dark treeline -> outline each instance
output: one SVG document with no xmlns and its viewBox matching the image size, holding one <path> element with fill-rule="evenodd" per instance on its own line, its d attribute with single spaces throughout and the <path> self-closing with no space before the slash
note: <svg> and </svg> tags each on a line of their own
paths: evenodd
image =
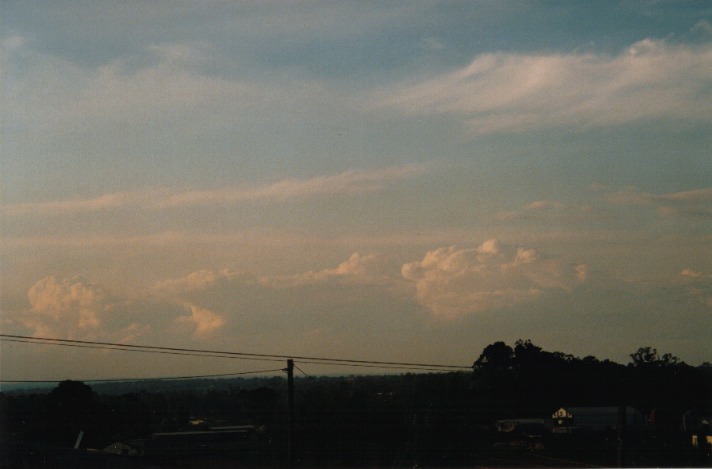
<svg viewBox="0 0 712 469">
<path fill-rule="evenodd" d="M 545 351 L 528 341 L 518 341 L 513 347 L 499 341 L 486 347 L 474 363 L 472 372 L 338 377 L 297 377 L 295 385 L 294 455 L 299 464 L 305 467 L 369 467 L 458 466 L 479 464 L 483 455 L 490 455 L 496 438 L 493 422 L 504 419 L 547 418 L 560 407 L 630 406 L 649 417 L 654 411 L 670 417 L 666 432 L 675 431 L 675 452 L 660 453 L 660 436 L 652 428 L 650 438 L 639 441 L 627 454 L 627 465 L 705 465 L 711 461 L 691 452 L 689 441 L 679 437 L 680 415 L 690 410 L 709 413 L 712 408 L 712 365 L 691 366 L 669 354 L 661 355 L 650 346 L 634 351 L 628 364 Z M 265 444 L 259 465 L 287 465 L 287 379 L 280 378 L 203 380 L 192 382 L 149 382 L 90 385 L 66 380 L 48 392 L 0 393 L 1 434 L 4 466 L 19 465 L 17 452 L 30 445 L 73 447 L 80 431 L 85 433 L 80 447 L 101 449 L 115 442 L 128 442 L 149 438 L 152 433 L 186 431 L 222 425 L 252 425 L 265 429 Z M 591 464 L 615 465 L 615 453 L 588 460 Z M 546 454 L 572 456 L 565 452 Z"/>
<path fill-rule="evenodd" d="M 475 386 L 482 396 L 490 400 L 485 407 L 498 416 L 521 417 L 533 414 L 544 415 L 552 409 L 562 406 L 633 406 L 645 414 L 657 407 L 699 408 L 709 406 L 711 401 L 711 386 L 712 366 L 709 362 L 694 368 L 670 354 L 659 355 L 656 349 L 649 347 L 641 348 L 631 355 L 630 363 L 623 365 L 607 360 L 601 361 L 592 356 L 581 358 L 558 352 L 547 352 L 528 341 L 519 340 L 513 348 L 502 342 L 497 342 L 486 347 L 474 365 Z"/>
</svg>

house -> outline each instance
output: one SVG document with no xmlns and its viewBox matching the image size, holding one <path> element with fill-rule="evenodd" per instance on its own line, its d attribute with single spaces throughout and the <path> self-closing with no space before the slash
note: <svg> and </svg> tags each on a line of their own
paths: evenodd
<svg viewBox="0 0 712 469">
<path fill-rule="evenodd" d="M 251 425 L 231 426 L 209 427 L 205 430 L 193 431 L 152 433 L 146 442 L 143 455 L 145 464 L 171 467 L 183 464 L 201 464 L 205 466 L 218 465 L 215 461 L 238 461 L 242 464 L 253 463 L 260 460 L 268 453 L 269 445 L 264 428 Z"/>
<path fill-rule="evenodd" d="M 552 433 L 558 434 L 588 432 L 607 432 L 617 430 L 621 425 L 628 430 L 643 430 L 646 422 L 643 414 L 631 407 L 572 407 L 566 408 L 562 407 L 552 414 Z"/>
</svg>

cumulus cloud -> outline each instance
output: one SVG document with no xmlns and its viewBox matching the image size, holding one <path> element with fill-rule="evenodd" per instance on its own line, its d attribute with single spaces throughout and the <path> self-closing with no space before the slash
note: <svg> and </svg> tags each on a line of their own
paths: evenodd
<svg viewBox="0 0 712 469">
<path fill-rule="evenodd" d="M 468 314 L 509 307 L 535 299 L 546 289 L 568 289 L 585 279 L 586 269 L 584 265 L 568 266 L 557 259 L 548 257 L 533 248 L 506 246 L 492 239 L 475 248 L 465 249 L 452 246 L 428 252 L 421 261 L 404 264 L 402 268 L 402 276 L 416 285 L 418 301 L 432 311 L 435 316 L 446 319 L 452 319 Z"/>
<path fill-rule="evenodd" d="M 74 328 L 79 331 L 97 329 L 102 323 L 101 316 L 109 310 L 110 300 L 102 288 L 92 284 L 80 277 L 66 279 L 50 276 L 39 281 L 30 288 L 27 295 L 31 307 L 26 321 L 28 325 L 34 325 L 42 332 L 47 331 L 51 328 L 50 324 L 70 331 Z"/>
<path fill-rule="evenodd" d="M 210 336 L 210 334 L 219 329 L 225 324 L 225 320 L 219 315 L 209 310 L 192 305 L 190 305 L 191 316 L 183 316 L 176 320 L 180 323 L 187 323 L 194 327 L 195 329 L 194 335 L 199 338 L 205 338 Z"/>
<path fill-rule="evenodd" d="M 303 284 L 313 284 L 327 282 L 338 282 L 343 284 L 356 285 L 389 285 L 393 284 L 394 277 L 387 259 L 383 255 L 353 253 L 348 260 L 341 262 L 337 267 L 308 272 L 288 277 L 283 277 L 278 281 L 288 284 L 298 285 Z"/>
<path fill-rule="evenodd" d="M 389 106 L 410 115 L 445 114 L 457 116 L 475 134 L 520 131 L 557 126 L 572 127 L 595 127 L 616 125 L 639 120 L 669 117 L 704 122 L 712 120 L 712 95 L 709 90 L 712 79 L 712 44 L 708 43 L 696 46 L 674 45 L 659 40 L 645 39 L 630 46 L 626 51 L 614 57 L 589 53 L 527 55 L 507 53 L 482 54 L 465 68 L 413 85 L 388 90 L 374 100 L 374 107 Z"/>
<path fill-rule="evenodd" d="M 105 288 L 79 276 L 68 278 L 54 275 L 38 280 L 28 291 L 29 309 L 18 311 L 4 316 L 2 324 L 4 330 L 41 337 L 52 337 L 89 340 L 97 339 L 128 343 L 143 339 L 155 338 L 155 334 L 174 333 L 179 330 L 196 337 L 204 337 L 223 326 L 224 322 L 221 317 L 204 309 L 196 308 L 168 298 L 162 298 L 155 295 L 119 296 L 108 293 Z"/>
<path fill-rule="evenodd" d="M 158 282 L 152 289 L 162 296 L 172 298 L 184 304 L 226 313 L 228 311 L 238 315 L 266 310 L 266 305 L 285 304 L 308 304 L 320 301 L 330 302 L 340 297 L 345 301 L 349 301 L 354 292 L 362 288 L 371 289 L 391 290 L 404 284 L 398 273 L 398 267 L 384 255 L 353 253 L 348 259 L 340 263 L 336 267 L 288 275 L 259 276 L 246 272 L 234 272 L 228 269 L 218 271 L 208 270 L 200 270 L 179 278 Z"/>
<path fill-rule="evenodd" d="M 699 305 L 704 305 L 709 313 L 712 313 L 712 274 L 690 268 L 684 268 L 680 273 L 680 279 L 684 288 L 686 288 L 686 296 Z"/>
<path fill-rule="evenodd" d="M 682 276 L 692 278 L 699 278 L 703 275 L 699 272 L 689 268 L 684 268 L 680 273 Z"/>
</svg>

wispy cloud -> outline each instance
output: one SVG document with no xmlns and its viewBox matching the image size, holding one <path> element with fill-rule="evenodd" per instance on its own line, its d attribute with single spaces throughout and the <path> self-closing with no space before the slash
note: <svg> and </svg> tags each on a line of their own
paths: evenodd
<svg viewBox="0 0 712 469">
<path fill-rule="evenodd" d="M 659 194 L 637 191 L 632 189 L 624 191 L 612 192 L 605 195 L 604 198 L 607 202 L 617 205 L 643 205 L 654 206 L 661 215 L 666 216 L 681 216 L 681 215 L 693 217 L 712 218 L 712 188 L 705 188 L 700 189 L 663 194 Z"/>
<path fill-rule="evenodd" d="M 249 187 L 233 187 L 214 190 L 203 190 L 179 192 L 171 189 L 153 189 L 144 191 L 111 193 L 92 198 L 79 198 L 55 201 L 23 203 L 5 206 L 2 211 L 6 215 L 52 215 L 137 208 L 162 209 L 238 203 L 250 201 L 270 201 L 277 202 L 309 197 L 342 194 L 361 194 L 379 191 L 387 188 L 390 183 L 415 176 L 425 170 L 421 164 L 371 170 L 350 170 L 338 174 L 302 179 L 286 179 L 265 185 Z"/>
<path fill-rule="evenodd" d="M 386 90 L 374 99 L 374 106 L 393 108 L 410 115 L 454 115 L 474 134 L 522 131 L 556 126 L 571 127 L 596 127 L 617 125 L 639 120 L 671 117 L 706 123 L 712 118 L 712 94 L 709 87 L 712 82 L 712 43 L 694 46 L 669 44 L 664 41 L 645 39 L 630 46 L 625 52 L 613 57 L 590 53 L 528 55 L 508 53 L 480 54 L 468 67 L 413 85 Z"/>
<path fill-rule="evenodd" d="M 191 191 L 167 197 L 154 205 L 159 208 L 178 206 L 186 206 L 203 205 L 217 203 L 233 203 L 252 200 L 287 200 L 293 198 L 322 195 L 345 194 L 357 194 L 378 191 L 384 189 L 388 183 L 413 176 L 421 171 L 422 167 L 414 165 L 376 170 L 353 170 L 334 175 L 316 177 L 308 179 L 287 179 L 263 186 L 243 189 L 230 189 L 210 191 Z"/>
</svg>

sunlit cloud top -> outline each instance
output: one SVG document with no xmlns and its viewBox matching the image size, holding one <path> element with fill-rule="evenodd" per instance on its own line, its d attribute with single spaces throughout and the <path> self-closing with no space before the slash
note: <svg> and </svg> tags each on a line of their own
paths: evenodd
<svg viewBox="0 0 712 469">
<path fill-rule="evenodd" d="M 624 361 L 639 347 L 652 346 L 697 364 L 712 357 L 712 5 L 705 1 L 608 2 L 600 4 L 558 1 L 326 2 L 20 1 L 3 1 L 0 17 L 2 164 L 0 175 L 0 330 L 7 333 L 215 349 L 239 348 L 255 352 L 404 361 L 471 363 L 490 342 L 529 339 L 546 349 Z M 97 360 L 2 344 L 2 374 L 31 379 L 99 376 Z M 155 375 L 169 365 L 182 374 L 225 371 L 226 364 L 189 365 L 177 358 L 173 362 L 128 360 L 117 365 Z"/>
</svg>

